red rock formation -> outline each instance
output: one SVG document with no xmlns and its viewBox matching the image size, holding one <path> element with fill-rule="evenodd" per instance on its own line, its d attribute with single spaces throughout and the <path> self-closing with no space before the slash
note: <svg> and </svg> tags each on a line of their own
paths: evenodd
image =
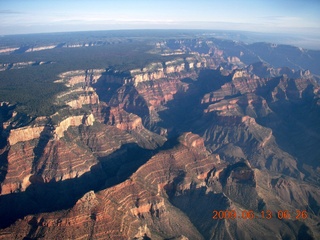
<svg viewBox="0 0 320 240">
<path fill-rule="evenodd" d="M 138 92 L 146 101 L 149 105 L 149 109 L 152 110 L 157 110 L 161 106 L 173 99 L 174 94 L 176 94 L 179 90 L 186 91 L 187 89 L 187 84 L 182 83 L 179 78 L 173 78 L 171 79 L 167 79 L 154 82 L 150 82 L 143 84 L 138 84 L 140 85 L 136 88 Z"/>
<path fill-rule="evenodd" d="M 79 177 L 83 174 L 90 171 L 91 166 L 98 164 L 96 158 L 89 152 L 85 149 L 74 142 L 70 143 L 63 140 L 58 141 L 50 140 L 46 146 L 41 156 L 34 165 L 33 173 L 40 173 L 42 178 L 44 182 L 48 182 L 53 180 L 58 181 Z M 67 137 L 73 137 L 72 135 Z"/>
<path fill-rule="evenodd" d="M 44 129 L 44 126 L 40 126 L 38 127 L 26 127 L 22 128 L 14 129 L 11 130 L 10 133 L 8 140 L 11 146 L 19 142 L 23 142 L 28 141 L 33 139 L 37 139 L 41 136 L 40 135 Z"/>
<path fill-rule="evenodd" d="M 1 186 L 1 195 L 11 193 L 17 191 L 23 191 L 30 185 L 29 178 L 32 172 L 32 164 L 34 156 L 33 150 L 35 146 L 35 141 L 28 141 L 22 144 L 16 144 L 10 148 L 7 159 L 8 159 L 8 165 L 6 177 Z"/>
<path fill-rule="evenodd" d="M 98 96 L 95 92 L 79 96 L 78 99 L 67 102 L 67 103 L 71 108 L 76 109 L 82 108 L 83 105 L 90 105 L 99 104 L 99 100 Z"/>
<path fill-rule="evenodd" d="M 120 108 L 112 108 L 111 107 L 110 112 L 109 123 L 110 121 L 111 125 L 115 125 L 118 129 L 128 131 L 141 129 L 143 127 L 141 118 L 134 114 L 130 113 L 128 113 L 124 110 Z"/>
<path fill-rule="evenodd" d="M 178 186 L 179 191 L 185 191 L 191 188 L 190 181 L 195 181 L 200 187 L 204 178 L 215 165 L 217 161 L 214 157 L 210 157 L 183 146 L 178 146 L 176 149 L 160 153 L 151 158 L 148 163 L 141 167 L 131 178 L 116 186 L 96 193 L 90 192 L 84 195 L 71 210 L 53 213 L 41 214 L 35 217 L 28 216 L 18 223 L 10 227 L 10 232 L 6 230 L 0 234 L 7 239 L 20 238 L 28 233 L 34 227 L 33 237 L 43 234 L 46 239 L 59 238 L 81 238 L 122 239 L 147 236 L 156 239 L 180 236 L 182 232 L 188 239 L 201 239 L 201 236 L 186 216 L 168 202 L 166 191 L 180 173 L 180 169 L 185 169 L 185 184 Z"/>
<path fill-rule="evenodd" d="M 38 186 L 50 186 L 49 182 L 64 186 L 73 186 L 80 181 L 102 181 L 98 188 L 86 188 L 69 209 L 49 209 L 47 213 L 27 210 L 15 218 L 23 217 L 0 231 L 0 238 L 7 239 L 39 238 L 52 239 L 116 239 L 149 238 L 154 239 L 175 238 L 206 239 L 239 237 L 245 239 L 254 236 L 262 237 L 261 232 L 267 228 L 266 239 L 279 235 L 293 238 L 299 229 L 307 228 L 316 238 L 320 235 L 316 226 L 319 221 L 317 205 L 320 199 L 317 188 L 308 183 L 314 180 L 303 174 L 296 157 L 289 144 L 280 146 L 277 142 L 283 133 L 278 125 L 283 120 L 277 100 L 292 102 L 306 98 L 311 104 L 319 94 L 319 89 L 307 71 L 294 80 L 289 77 L 273 78 L 273 74 L 290 71 L 270 69 L 263 65 L 237 70 L 242 63 L 235 57 L 224 59 L 224 52 L 208 42 L 197 40 L 195 44 L 199 48 L 206 44 L 210 45 L 210 54 L 185 59 L 179 58 L 169 62 L 152 64 L 144 68 L 127 72 L 111 70 L 99 76 L 99 81 L 111 96 L 105 97 L 106 104 L 100 101 L 84 71 L 62 74 L 63 81 L 71 88 L 59 96 L 56 101 L 70 106 L 43 120 L 44 124 L 36 124 L 25 133 L 25 128 L 12 129 L 8 138 L 11 146 L 2 148 L 0 157 L 8 153 L 7 170 L 4 162 L 4 179 L 1 184 L 2 194 L 0 201 L 7 203 L 11 192 L 20 192 L 22 198 L 32 198 L 32 188 L 35 192 Z M 311 217 L 306 222 L 271 220 L 271 225 L 264 220 L 222 219 L 212 222 L 212 210 L 235 210 L 240 217 L 244 209 L 252 209 L 257 214 L 266 208 L 276 212 L 280 207 L 284 209 L 312 208 Z M 158 127 L 164 136 L 168 131 L 161 125 L 168 115 L 173 115 L 182 112 L 177 121 L 169 122 L 175 134 L 181 134 L 177 143 L 171 139 L 161 148 L 166 139 L 146 129 L 143 123 Z M 312 127 L 317 126 L 317 107 L 315 103 L 309 122 L 299 119 L 296 124 L 306 130 L 305 135 L 314 137 L 313 143 L 305 146 L 314 149 L 319 137 L 305 125 L 310 122 Z M 215 72 L 215 79 L 197 79 L 199 68 L 206 66 L 216 67 L 221 62 L 225 62 L 225 68 Z M 98 178 L 92 170 L 98 166 L 108 177 Z M 300 161 L 303 171 L 310 173 L 309 166 Z M 195 80 L 189 84 L 181 80 L 190 76 Z M 13 126 L 13 122 L 7 121 L 6 130 Z M 41 126 L 50 126 L 48 135 Z M 90 88 L 91 96 L 83 95 Z M 300 131 L 297 136 L 303 138 Z M 56 139 L 50 136 L 55 133 Z M 7 136 L 3 134 L 4 142 Z M 136 151 L 129 151 L 130 147 Z"/>
<path fill-rule="evenodd" d="M 188 133 L 184 133 L 181 137 L 180 135 L 180 142 L 184 145 L 188 147 L 193 147 L 198 148 L 203 150 L 205 149 L 203 137 L 202 139 L 199 135 L 191 133 L 192 132 L 186 132 Z"/>
<path fill-rule="evenodd" d="M 36 156 L 34 150 L 37 147 L 38 141 L 26 141 L 22 143 L 11 146 L 8 155 L 8 168 L 5 180 L 2 184 L 2 189 L 1 194 L 3 195 L 18 191 L 25 191 L 27 187 L 31 184 L 32 179 L 42 182 L 49 182 L 53 180 L 58 181 L 75 178 L 80 176 L 84 173 L 90 171 L 90 168 L 97 163 L 96 159 L 82 147 L 73 142 L 67 142 L 64 140 L 50 140 L 45 147 L 40 157 Z M 32 177 L 33 175 L 37 175 L 37 177 Z"/>
</svg>

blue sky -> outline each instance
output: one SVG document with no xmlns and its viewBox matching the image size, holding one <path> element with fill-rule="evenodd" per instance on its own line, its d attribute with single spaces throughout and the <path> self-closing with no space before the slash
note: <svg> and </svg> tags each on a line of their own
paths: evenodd
<svg viewBox="0 0 320 240">
<path fill-rule="evenodd" d="M 54 32 L 92 30 L 127 29 L 208 29 L 231 30 L 243 30 L 247 31 L 304 34 L 320 33 L 320 0 L 193 0 L 115 0 L 111 1 L 106 0 L 0 0 L 0 18 L 1 22 L 0 35 L 8 34 Z"/>
</svg>

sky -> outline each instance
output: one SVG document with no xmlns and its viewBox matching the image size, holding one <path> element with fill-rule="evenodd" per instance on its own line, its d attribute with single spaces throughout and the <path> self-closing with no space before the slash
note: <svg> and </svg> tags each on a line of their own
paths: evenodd
<svg viewBox="0 0 320 240">
<path fill-rule="evenodd" d="M 311 34 L 320 33 L 320 0 L 202 0 L 86 0 L 0 0 L 0 35 L 34 33 L 76 31 L 99 30 L 132 29 L 201 29 L 224 30 L 237 30 L 259 32 L 302 34 Z"/>
</svg>

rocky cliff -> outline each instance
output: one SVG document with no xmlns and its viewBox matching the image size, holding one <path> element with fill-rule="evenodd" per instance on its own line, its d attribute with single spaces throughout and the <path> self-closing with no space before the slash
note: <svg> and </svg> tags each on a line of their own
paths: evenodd
<svg viewBox="0 0 320 240">
<path fill-rule="evenodd" d="M 44 129 L 44 126 L 40 126 L 38 127 L 25 127 L 16 129 L 12 129 L 10 132 L 8 140 L 10 145 L 13 145 L 19 142 L 23 142 L 39 138 Z"/>
<path fill-rule="evenodd" d="M 64 132 L 70 127 L 77 127 L 83 124 L 87 126 L 93 125 L 93 124 L 95 120 L 93 115 L 91 114 L 87 116 L 75 116 L 69 117 L 59 123 L 59 124 L 55 129 L 54 133 L 58 139 L 64 136 Z"/>
<path fill-rule="evenodd" d="M 81 109 L 83 105 L 92 105 L 99 104 L 99 99 L 98 95 L 94 92 L 83 95 L 80 95 L 78 98 L 78 99 L 67 102 L 67 103 L 71 108 L 76 109 Z"/>
<path fill-rule="evenodd" d="M 39 215 L 33 220 L 37 230 L 33 233 L 36 235 L 40 232 L 44 233 L 46 237 L 65 237 L 76 238 L 83 237 L 104 238 L 106 233 L 109 239 L 119 238 L 150 237 L 154 239 L 161 239 L 167 237 L 177 237 L 182 234 L 190 239 L 202 239 L 201 235 L 193 226 L 189 219 L 168 201 L 167 194 L 175 186 L 176 178 L 183 174 L 178 170 L 183 167 L 188 175 L 185 179 L 191 179 L 186 181 L 183 185 L 179 186 L 179 191 L 188 191 L 191 186 L 189 181 L 194 178 L 201 187 L 201 181 L 196 177 L 210 171 L 214 166 L 216 161 L 214 157 L 208 157 L 184 146 L 178 146 L 176 149 L 161 153 L 151 158 L 146 165 L 142 167 L 126 181 L 114 187 L 101 191 L 98 193 L 90 192 L 84 195 L 68 213 L 63 211 L 57 213 L 58 222 L 50 217 L 50 214 Z M 10 238 L 18 237 L 20 233 L 10 234 L 1 235 Z M 26 224 L 21 228 L 21 232 L 28 231 L 30 225 Z M 81 231 L 77 230 L 77 226 L 82 226 L 87 225 Z M 158 233 L 159 229 L 167 229 L 161 234 Z M 173 163 L 175 165 L 174 170 L 170 167 Z M 30 221 L 31 217 L 26 217 L 25 220 Z M 156 223 L 152 225 L 153 219 L 156 219 Z M 183 221 L 183 226 L 179 223 Z M 86 235 L 90 232 L 90 236 Z"/>
<path fill-rule="evenodd" d="M 47 46 L 44 46 L 32 47 L 25 51 L 28 52 L 41 51 L 55 48 L 57 46 L 55 45 L 51 45 Z"/>
<path fill-rule="evenodd" d="M 212 219 L 213 210 L 225 208 L 235 210 L 239 217 L 243 213 L 239 205 L 249 207 L 258 216 L 260 210 L 265 207 L 275 213 L 280 208 L 292 210 L 299 205 L 299 201 L 308 201 L 308 195 L 304 193 L 291 195 L 290 200 L 285 189 L 288 189 L 289 185 L 297 185 L 296 181 L 291 178 L 284 180 L 259 170 L 254 170 L 245 163 L 240 163 L 228 166 L 221 164 L 218 156 L 213 156 L 204 150 L 200 151 L 193 147 L 189 147 L 179 144 L 172 149 L 160 152 L 154 156 L 126 181 L 113 187 L 95 193 L 91 191 L 87 193 L 68 211 L 59 211 L 53 214 L 49 213 L 44 213 L 33 216 L 27 216 L 21 221 L 11 226 L 7 232 L 2 233 L 2 237 L 11 239 L 20 238 L 31 232 L 33 237 L 41 236 L 46 239 L 66 237 L 71 238 L 80 238 L 84 237 L 118 239 L 146 237 L 154 239 L 160 239 L 184 236 L 190 239 L 209 239 L 219 237 L 230 238 L 235 235 L 243 237 L 249 236 L 247 231 L 254 225 L 255 227 L 251 234 L 258 235 L 261 229 L 267 228 L 271 221 L 274 228 L 264 234 L 263 239 L 268 239 L 282 228 L 282 236 L 287 235 L 293 238 L 294 234 L 283 220 L 274 218 L 268 221 L 264 219 L 256 220 L 233 219 L 225 220 L 221 224 L 217 224 L 217 220 Z M 184 139 L 189 135 L 196 136 L 191 133 L 187 133 L 180 138 Z M 308 186 L 307 191 L 316 191 L 313 187 Z M 284 203 L 291 201 L 290 207 Z M 312 199 L 320 196 L 313 195 Z M 293 225 L 299 228 L 293 221 Z M 252 201 L 253 196 L 256 201 Z"/>
</svg>

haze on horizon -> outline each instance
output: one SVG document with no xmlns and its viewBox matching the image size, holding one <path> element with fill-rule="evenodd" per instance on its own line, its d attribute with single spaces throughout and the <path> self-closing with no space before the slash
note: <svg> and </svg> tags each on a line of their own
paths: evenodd
<svg viewBox="0 0 320 240">
<path fill-rule="evenodd" d="M 164 0 L 160 1 L 150 0 L 121 0 L 115 1 L 103 0 L 48 0 L 44 1 L 40 0 L 0 0 L 0 14 L 1 22 L 0 35 L 35 33 L 80 31 L 97 30 L 140 29 L 201 29 L 250 31 L 268 33 L 283 33 L 316 36 L 320 33 L 320 0 L 242 0 L 226 0 L 222 1 L 212 0 L 200 0 L 196 1 L 186 0 Z"/>
</svg>

